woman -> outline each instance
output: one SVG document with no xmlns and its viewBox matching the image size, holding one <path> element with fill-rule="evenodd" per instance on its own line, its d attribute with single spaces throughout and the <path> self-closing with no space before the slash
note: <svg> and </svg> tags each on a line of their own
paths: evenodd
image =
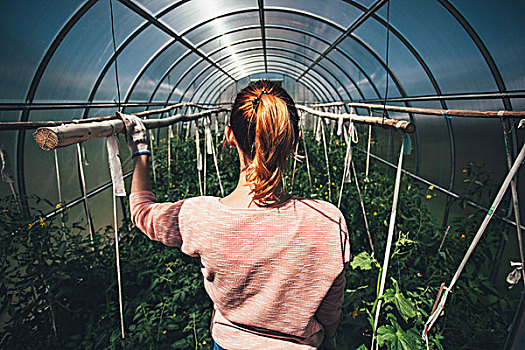
<svg viewBox="0 0 525 350">
<path fill-rule="evenodd" d="M 133 223 L 150 238 L 181 249 L 184 254 L 200 258 L 205 288 L 214 304 L 211 329 L 215 349 L 318 349 L 324 341 L 323 348 L 335 348 L 335 334 L 341 310 L 345 283 L 344 268 L 350 257 L 347 229 L 343 215 L 336 207 L 326 202 L 295 197 L 286 192 L 283 176 L 283 170 L 300 136 L 298 124 L 299 118 L 294 102 L 282 87 L 269 81 L 256 81 L 239 92 L 232 107 L 230 122 L 225 131 L 225 141 L 238 152 L 241 171 L 236 189 L 224 198 L 204 196 L 185 199 L 175 203 L 155 203 L 155 197 L 151 190 L 148 160 L 147 138 L 144 126 L 138 117 L 121 115 L 126 125 L 128 144 L 134 160 L 134 169 L 130 199 Z"/>
</svg>

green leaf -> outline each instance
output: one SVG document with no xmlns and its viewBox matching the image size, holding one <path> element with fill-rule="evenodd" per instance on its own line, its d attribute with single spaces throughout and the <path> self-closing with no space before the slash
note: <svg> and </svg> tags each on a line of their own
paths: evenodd
<svg viewBox="0 0 525 350">
<path fill-rule="evenodd" d="M 350 266 L 354 269 L 359 268 L 363 270 L 371 270 L 372 268 L 372 264 L 376 261 L 366 252 L 361 252 L 351 260 Z"/>
<path fill-rule="evenodd" d="M 412 329 L 406 332 L 397 324 L 395 328 L 389 325 L 385 325 L 378 328 L 377 333 L 377 341 L 379 346 L 386 346 L 390 350 L 416 350 L 421 348 L 421 341 L 419 335 Z"/>
<path fill-rule="evenodd" d="M 412 303 L 399 292 L 395 293 L 394 303 L 399 312 L 405 321 L 407 323 L 408 319 L 412 318 L 416 316 L 417 312 L 415 308 Z"/>
<path fill-rule="evenodd" d="M 395 331 L 393 327 L 388 325 L 383 325 L 377 329 L 377 341 L 379 346 L 389 345 L 394 344 L 397 340 L 396 332 Z M 394 347 L 389 346 L 389 349 L 392 349 Z"/>
<path fill-rule="evenodd" d="M 408 350 L 413 350 L 421 348 L 420 343 L 420 339 L 417 335 L 410 331 L 408 332 L 399 331 L 395 333 L 398 335 L 399 349 Z"/>
<path fill-rule="evenodd" d="M 389 303 L 393 303 L 396 307 L 398 311 L 405 321 L 406 322 L 411 318 L 416 316 L 417 312 L 412 302 L 408 299 L 404 297 L 400 290 L 396 280 L 392 279 L 395 289 L 390 288 L 385 291 L 382 297 L 385 304 Z"/>
<path fill-rule="evenodd" d="M 388 288 L 390 289 L 385 290 L 384 294 L 383 294 L 382 298 L 385 304 L 389 303 L 393 303 L 395 298 L 396 293 L 395 290 Z"/>
</svg>

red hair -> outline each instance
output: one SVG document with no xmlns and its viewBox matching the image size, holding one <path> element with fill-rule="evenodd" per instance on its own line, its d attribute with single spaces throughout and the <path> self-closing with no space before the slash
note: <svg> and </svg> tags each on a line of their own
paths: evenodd
<svg viewBox="0 0 525 350">
<path fill-rule="evenodd" d="M 284 190 L 283 185 L 283 171 L 299 137 L 299 117 L 293 100 L 289 95 L 279 84 L 266 80 L 260 80 L 249 85 L 238 93 L 233 105 L 230 123 L 235 137 L 244 155 L 248 157 L 251 162 L 246 170 L 246 178 L 253 194 L 253 200 L 267 206 L 277 201 Z"/>
</svg>

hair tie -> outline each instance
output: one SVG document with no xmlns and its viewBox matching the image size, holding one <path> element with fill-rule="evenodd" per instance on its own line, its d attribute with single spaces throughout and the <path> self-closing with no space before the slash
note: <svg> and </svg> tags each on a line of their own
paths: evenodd
<svg viewBox="0 0 525 350">
<path fill-rule="evenodd" d="M 258 97 L 255 98 L 252 103 L 253 103 L 253 107 L 256 114 L 257 112 L 257 111 L 261 97 L 264 95 L 262 94 L 270 94 L 269 92 L 264 89 L 263 89 Z"/>
</svg>

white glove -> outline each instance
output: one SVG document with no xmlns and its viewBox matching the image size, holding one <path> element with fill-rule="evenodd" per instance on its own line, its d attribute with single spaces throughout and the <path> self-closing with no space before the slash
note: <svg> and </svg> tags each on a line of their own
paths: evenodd
<svg viewBox="0 0 525 350">
<path fill-rule="evenodd" d="M 125 124 L 126 138 L 127 144 L 131 154 L 131 158 L 135 158 L 133 157 L 144 154 L 151 155 L 149 148 L 148 138 L 145 126 L 140 118 L 134 115 L 129 115 L 121 113 L 117 111 L 116 114 Z"/>
</svg>

